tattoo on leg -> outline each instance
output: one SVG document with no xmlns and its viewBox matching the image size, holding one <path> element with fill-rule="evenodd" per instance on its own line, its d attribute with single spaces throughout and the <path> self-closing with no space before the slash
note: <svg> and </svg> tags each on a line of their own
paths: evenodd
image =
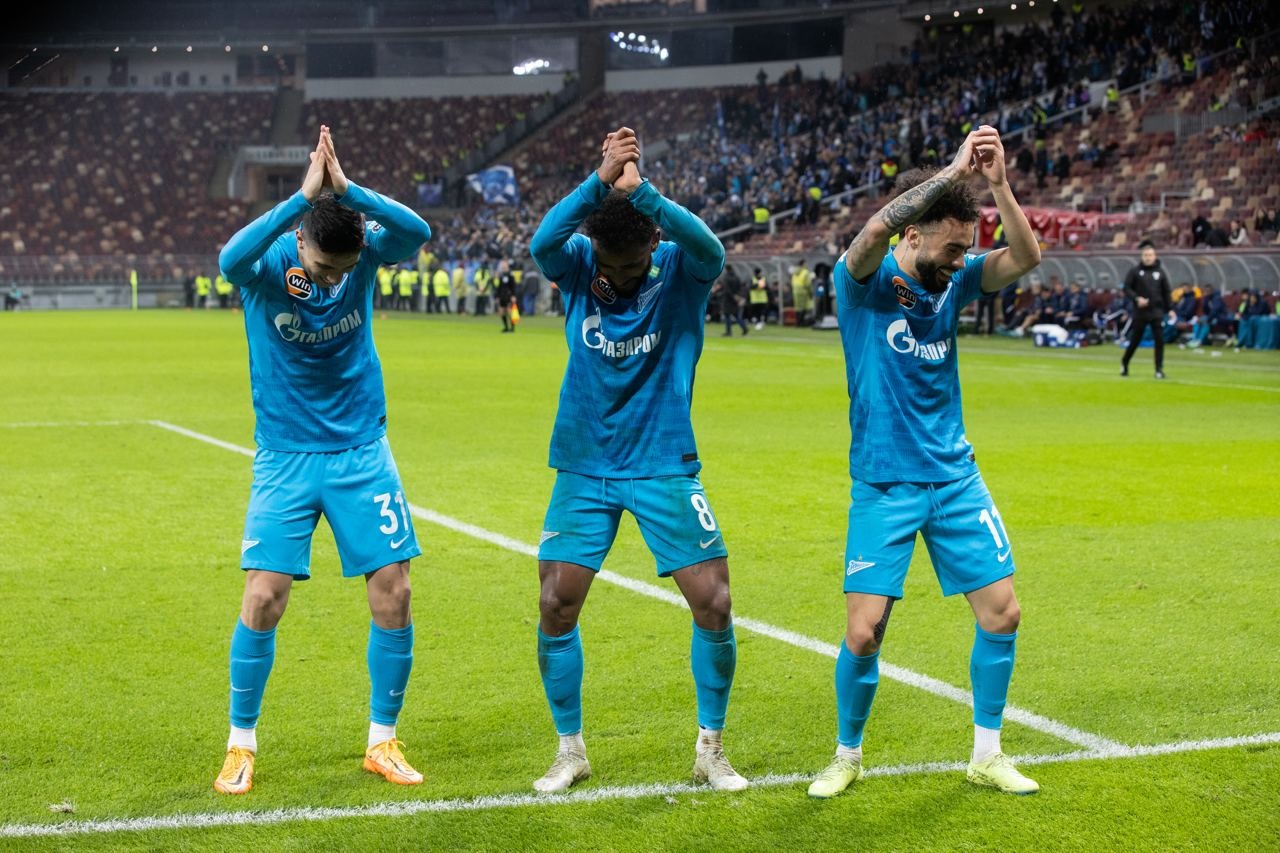
<svg viewBox="0 0 1280 853">
<path fill-rule="evenodd" d="M 879 646 L 883 639 L 892 608 L 894 604 L 894 599 L 889 599 L 886 604 L 882 617 L 873 628 L 873 635 L 876 645 Z"/>
</svg>

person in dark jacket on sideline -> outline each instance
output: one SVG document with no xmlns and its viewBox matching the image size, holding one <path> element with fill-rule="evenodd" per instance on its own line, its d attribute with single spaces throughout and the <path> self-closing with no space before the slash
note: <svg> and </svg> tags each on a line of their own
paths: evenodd
<svg viewBox="0 0 1280 853">
<path fill-rule="evenodd" d="M 1147 326 L 1151 328 L 1154 347 L 1155 376 L 1158 380 L 1166 377 L 1163 371 L 1163 335 L 1162 322 L 1167 315 L 1173 321 L 1172 303 L 1168 276 L 1160 265 L 1155 247 L 1150 241 L 1143 241 L 1139 246 L 1141 253 L 1139 265 L 1130 270 L 1125 279 L 1124 288 L 1126 297 L 1132 302 L 1133 320 L 1130 328 L 1128 344 L 1122 359 L 1122 376 L 1127 376 L 1129 363 L 1140 343 Z"/>
</svg>

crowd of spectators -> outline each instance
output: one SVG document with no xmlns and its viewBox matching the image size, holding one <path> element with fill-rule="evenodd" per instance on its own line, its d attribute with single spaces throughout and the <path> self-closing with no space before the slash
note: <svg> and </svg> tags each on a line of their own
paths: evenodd
<svg viewBox="0 0 1280 853">
<path fill-rule="evenodd" d="M 0 171 L 0 255 L 104 255 L 131 253 L 155 254 L 212 250 L 245 222 L 249 207 L 242 201 L 210 198 L 209 185 L 218 154 L 244 144 L 266 143 L 274 99 L 270 93 L 92 94 L 6 92 L 0 95 L 0 149 L 6 154 Z"/>
<path fill-rule="evenodd" d="M 515 163 L 525 204 L 544 211 L 595 166 L 602 132 L 625 123 L 636 128 L 649 150 L 644 171 L 665 193 L 702 217 L 718 233 L 738 228 L 787 210 L 803 225 L 819 222 L 821 200 L 857 187 L 889 183 L 901 169 L 947 162 L 971 127 L 983 122 L 997 126 L 1009 141 L 1010 159 L 1040 186 L 1065 181 L 1074 169 L 1104 170 L 1116 162 L 1118 141 L 1086 138 L 1069 151 L 1054 141 L 1047 124 L 1053 116 L 1090 104 L 1090 81 L 1115 79 L 1114 91 L 1163 75 L 1190 82 L 1211 70 L 1207 57 L 1260 30 L 1275 11 L 1258 0 L 1233 0 L 1222 3 L 1163 3 L 1069 11 L 1056 4 L 1048 21 L 983 37 L 933 26 L 896 62 L 852 76 L 806 80 L 799 66 L 772 84 L 761 71 L 754 86 L 601 95 L 579 113 L 518 153 Z M 518 242 L 527 240 L 537 219 L 501 211 L 491 216 Z M 841 245 L 849 235 L 843 233 L 831 242 Z"/>
<path fill-rule="evenodd" d="M 786 210 L 802 225 L 824 225 L 821 248 L 838 251 L 857 226 L 857 217 L 828 219 L 819 202 L 850 189 L 889 182 L 898 171 L 918 165 L 947 162 L 972 126 L 993 123 L 1005 134 L 1012 167 L 1060 184 L 1080 169 L 1103 170 L 1117 158 L 1116 140 L 1094 138 L 1067 149 L 1047 125 L 1054 116 L 1091 103 L 1090 81 L 1115 79 L 1118 89 L 1171 72 L 1192 80 L 1210 71 L 1205 58 L 1269 27 L 1278 11 L 1264 0 L 1225 0 L 1221 2 L 1155 2 L 1116 7 L 1055 4 L 1047 17 L 992 34 L 953 25 L 931 27 L 893 63 L 833 79 L 806 79 L 799 66 L 773 82 L 761 71 L 751 86 L 599 94 L 575 113 L 537 132 L 512 154 L 521 194 L 517 205 L 473 205 L 436 222 L 436 251 L 450 262 L 523 258 L 541 215 L 598 164 L 600 135 L 624 123 L 636 127 L 646 147 L 645 175 L 720 232 L 746 228 L 734 240 L 749 240 L 751 225 Z M 7 119 L 0 130 L 8 161 L 0 173 L 0 264 L 5 256 L 211 253 L 248 218 L 244 202 L 209 198 L 216 151 L 268 141 L 272 94 L 9 94 L 0 95 Z M 538 97 L 394 100 L 320 100 L 307 102 L 298 130 L 308 139 L 322 117 L 334 130 L 353 178 L 405 198 L 416 183 L 429 181 L 538 105 Z M 1229 245 L 1251 244 L 1276 233 L 1274 209 L 1221 228 Z M 1260 57 L 1243 73 L 1247 80 L 1280 67 L 1280 59 Z M 1219 100 L 1225 107 L 1249 101 L 1251 88 L 1233 85 Z"/>
<path fill-rule="evenodd" d="M 412 193 L 420 183 L 437 181 L 451 167 L 462 162 L 513 123 L 524 119 L 547 95 L 477 97 L 322 99 L 306 101 L 298 130 L 302 139 L 315 141 L 321 123 L 328 125 L 340 146 L 344 164 L 350 164 L 352 179 L 411 202 L 415 200 Z"/>
</svg>

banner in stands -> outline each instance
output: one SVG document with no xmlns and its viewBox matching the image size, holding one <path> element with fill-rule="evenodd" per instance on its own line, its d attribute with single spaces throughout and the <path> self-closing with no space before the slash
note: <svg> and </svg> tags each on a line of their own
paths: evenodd
<svg viewBox="0 0 1280 853">
<path fill-rule="evenodd" d="M 1066 234 L 1096 231 L 1100 225 L 1128 223 L 1133 217 L 1127 213 L 1115 213 L 1111 214 L 1094 211 L 1079 211 L 1064 209 L 1022 207 L 1033 229 L 1038 232 L 1044 241 L 1051 245 L 1063 242 Z M 983 207 L 979 226 L 978 246 L 991 247 L 998 218 L 998 210 L 994 207 Z"/>
<path fill-rule="evenodd" d="M 423 181 L 418 183 L 418 203 L 420 207 L 433 207 L 442 206 L 444 202 L 443 182 L 440 181 L 432 182 Z"/>
<path fill-rule="evenodd" d="M 519 197 L 515 174 L 511 166 L 498 165 L 467 176 L 467 183 L 475 191 L 481 194 L 486 203 L 495 204 L 517 204 Z"/>
</svg>

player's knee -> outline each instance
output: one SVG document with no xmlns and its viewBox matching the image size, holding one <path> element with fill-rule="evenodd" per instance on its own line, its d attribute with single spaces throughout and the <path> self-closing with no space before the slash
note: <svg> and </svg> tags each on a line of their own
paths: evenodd
<svg viewBox="0 0 1280 853">
<path fill-rule="evenodd" d="M 1000 634 L 1010 634 L 1016 632 L 1020 624 L 1021 613 L 1019 604 L 1015 599 L 1011 599 L 1008 603 L 997 609 L 984 614 L 979 621 L 980 628 L 989 633 Z"/>
<path fill-rule="evenodd" d="M 265 584 L 257 584 L 246 588 L 243 601 L 243 622 L 255 630 L 268 630 L 276 625 L 283 613 L 287 599 L 287 593 Z"/>
<path fill-rule="evenodd" d="M 577 620 L 581 605 L 581 601 L 564 596 L 554 584 L 546 584 L 542 588 L 539 600 L 540 614 L 544 625 L 561 632 L 570 630 Z"/>
<path fill-rule="evenodd" d="M 405 627 L 411 623 L 411 606 L 412 592 L 406 563 L 398 570 L 394 567 L 386 567 L 366 577 L 369 606 L 371 615 L 375 623 L 380 627 L 391 630 Z"/>
<path fill-rule="evenodd" d="M 701 627 L 707 630 L 719 631 L 724 630 L 729 626 L 731 619 L 732 605 L 729 584 L 725 582 L 717 585 L 706 598 L 698 602 L 696 606 L 691 605 L 695 622 Z"/>
<path fill-rule="evenodd" d="M 384 591 L 383 599 L 387 607 L 394 610 L 408 612 L 411 606 L 412 592 L 408 577 L 404 576 L 393 580 Z"/>
<path fill-rule="evenodd" d="M 845 643 L 850 652 L 857 656 L 865 656 L 873 654 L 879 649 L 881 637 L 876 630 L 874 625 L 858 622 L 847 626 L 845 638 Z"/>
</svg>

